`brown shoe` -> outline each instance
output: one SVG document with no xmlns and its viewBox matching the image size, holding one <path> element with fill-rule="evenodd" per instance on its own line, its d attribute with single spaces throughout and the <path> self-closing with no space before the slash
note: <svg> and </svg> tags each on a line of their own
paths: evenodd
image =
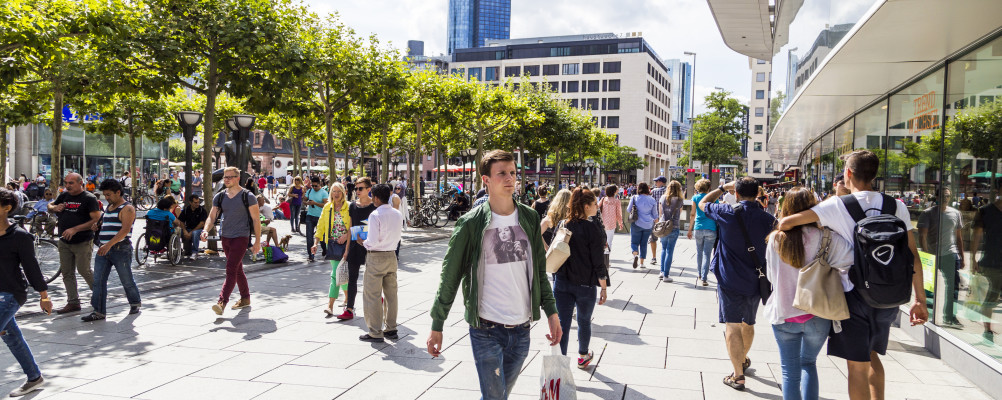
<svg viewBox="0 0 1002 400">
<path fill-rule="evenodd" d="M 67 313 L 81 311 L 81 306 L 78 304 L 67 304 L 62 308 L 54 311 L 58 314 L 65 314 Z"/>
<path fill-rule="evenodd" d="M 250 299 L 246 299 L 242 298 L 231 307 L 231 309 L 236 310 L 248 307 L 250 306 Z"/>
<path fill-rule="evenodd" d="M 212 310 L 218 315 L 223 315 L 223 313 L 226 303 L 220 301 L 216 304 L 212 306 Z"/>
</svg>

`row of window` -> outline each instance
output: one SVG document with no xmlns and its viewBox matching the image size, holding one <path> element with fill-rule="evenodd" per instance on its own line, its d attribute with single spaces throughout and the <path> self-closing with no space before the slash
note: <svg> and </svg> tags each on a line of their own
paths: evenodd
<svg viewBox="0 0 1002 400">
<path fill-rule="evenodd" d="M 765 164 L 765 171 L 764 173 L 768 174 L 772 174 L 774 171 L 774 167 L 772 161 L 770 160 L 763 161 L 759 160 L 754 160 L 752 164 L 752 173 L 759 174 L 763 173 L 762 169 L 762 165 Z"/>
<path fill-rule="evenodd" d="M 645 127 L 647 131 L 654 133 L 664 138 L 669 138 L 671 133 L 670 129 L 662 125 L 655 120 L 649 118 L 645 118 L 646 122 L 646 126 Z"/>
<path fill-rule="evenodd" d="M 551 47 L 532 47 L 508 48 L 501 50 L 493 49 L 477 51 L 468 51 L 456 52 L 454 56 L 456 62 L 482 61 L 492 60 L 556 57 L 601 55 L 606 54 L 614 54 L 637 53 L 641 52 L 640 40 L 631 40 L 630 42 L 595 44 L 588 44 L 571 46 Z"/>
<path fill-rule="evenodd" d="M 649 99 L 646 100 L 647 106 L 647 111 L 652 114 L 653 114 L 663 121 L 669 124 L 669 112 L 663 108 L 659 106 L 654 102 Z"/>
<path fill-rule="evenodd" d="M 657 86 L 649 81 L 647 83 L 647 93 L 655 97 L 659 101 L 663 104 L 670 109 L 671 106 L 670 101 L 670 96 L 660 90 Z"/>
<path fill-rule="evenodd" d="M 621 81 L 617 79 L 613 80 L 568 81 L 560 82 L 560 93 L 591 92 L 607 92 L 620 91 L 621 85 Z M 556 81 L 550 84 L 555 85 Z M 557 89 L 553 86 L 555 91 Z M 599 86 L 601 81 L 601 87 Z"/>
<path fill-rule="evenodd" d="M 646 148 L 651 150 L 665 154 L 669 154 L 669 144 L 659 141 L 649 136 L 645 136 L 646 142 Z"/>
<path fill-rule="evenodd" d="M 671 90 L 671 84 L 670 80 L 661 73 L 656 67 L 649 63 L 648 64 L 648 74 L 656 81 L 665 89 L 670 92 Z"/>
<path fill-rule="evenodd" d="M 570 99 L 569 102 L 570 107 L 575 108 L 579 108 L 587 110 L 620 110 L 620 98 L 590 98 L 588 99 Z"/>
<path fill-rule="evenodd" d="M 601 128 L 619 128 L 619 124 L 620 118 L 619 116 L 601 116 L 600 121 L 598 125 Z M 617 141 L 618 144 L 618 138 Z"/>
<path fill-rule="evenodd" d="M 515 77 L 523 74 L 531 76 L 539 76 L 542 69 L 542 76 L 563 75 L 591 74 L 608 73 L 617 73 L 621 72 L 621 61 L 599 63 L 601 62 L 582 63 L 554 64 L 541 65 L 509 66 L 505 67 L 504 74 L 505 77 Z M 478 68 L 471 68 L 471 76 L 473 69 L 480 69 Z"/>
</svg>

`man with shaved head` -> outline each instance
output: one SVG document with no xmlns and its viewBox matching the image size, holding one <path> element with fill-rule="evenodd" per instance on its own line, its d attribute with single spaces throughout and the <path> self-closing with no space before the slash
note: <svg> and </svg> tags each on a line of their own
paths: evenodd
<svg viewBox="0 0 1002 400">
<path fill-rule="evenodd" d="M 101 217 L 100 204 L 93 194 L 84 190 L 84 184 L 82 176 L 76 173 L 68 173 L 63 181 L 66 189 L 48 206 L 48 210 L 58 216 L 57 226 L 59 231 L 60 240 L 58 244 L 61 271 L 67 298 L 67 304 L 56 312 L 62 314 L 81 310 L 77 286 L 77 270 L 90 288 L 93 283 L 91 266 L 94 230 Z"/>
</svg>

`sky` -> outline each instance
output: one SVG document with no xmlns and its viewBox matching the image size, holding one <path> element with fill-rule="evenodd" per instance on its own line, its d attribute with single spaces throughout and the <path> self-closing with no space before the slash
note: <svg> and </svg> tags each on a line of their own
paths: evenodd
<svg viewBox="0 0 1002 400">
<path fill-rule="evenodd" d="M 714 21 L 706 0 L 550 0 L 544 1 L 512 0 L 511 38 L 598 33 L 642 32 L 645 39 L 660 56 L 668 59 L 675 58 L 691 61 L 693 57 L 683 55 L 685 51 L 697 53 L 695 83 L 695 110 L 697 114 L 704 111 L 703 98 L 718 87 L 725 89 L 745 105 L 750 98 L 751 74 L 747 57 L 734 52 L 725 45 Z M 425 55 L 438 55 L 446 51 L 448 0 L 304 0 L 312 11 L 321 15 L 337 12 L 344 23 L 361 35 L 376 34 L 382 42 L 390 42 L 394 48 L 406 49 L 407 40 L 421 40 L 425 42 Z"/>
</svg>

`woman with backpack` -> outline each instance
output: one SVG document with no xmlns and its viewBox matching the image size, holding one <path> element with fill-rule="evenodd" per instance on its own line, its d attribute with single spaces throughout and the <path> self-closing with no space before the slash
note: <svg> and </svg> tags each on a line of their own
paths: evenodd
<svg viewBox="0 0 1002 400">
<path fill-rule="evenodd" d="M 654 222 L 658 218 L 657 201 L 650 194 L 650 186 L 645 182 L 641 182 L 637 187 L 637 194 L 631 198 L 627 207 L 627 211 L 631 217 L 630 218 L 631 247 L 633 256 L 633 269 L 643 265 L 646 258 L 647 246 L 648 240 L 651 234 Z"/>
<path fill-rule="evenodd" d="M 684 202 L 681 192 L 681 184 L 677 181 L 671 181 L 666 192 L 660 200 L 660 213 L 659 220 L 665 222 L 671 222 L 671 231 L 665 236 L 661 238 L 662 253 L 660 270 L 661 268 L 660 278 L 665 282 L 672 282 L 673 280 L 669 274 L 673 258 L 674 249 L 680 233 L 680 215 Z"/>
<path fill-rule="evenodd" d="M 569 240 L 570 256 L 554 275 L 553 292 L 561 327 L 564 332 L 570 332 L 572 316 L 577 309 L 578 335 L 579 346 L 577 364 L 580 369 L 586 369 L 595 354 L 589 350 L 591 334 L 591 318 L 596 302 L 600 305 L 604 304 L 607 298 L 606 283 L 608 272 L 603 253 L 604 241 L 602 229 L 589 219 L 597 214 L 598 209 L 596 199 L 592 191 L 582 188 L 576 188 L 571 196 L 567 218 L 563 221 L 563 227 L 572 233 Z M 561 352 L 566 356 L 570 335 L 564 334 L 560 341 Z M 599 286 L 601 290 L 596 296 L 596 290 Z"/>
<path fill-rule="evenodd" d="M 824 231 L 816 224 L 798 226 L 787 231 L 776 230 L 769 236 L 766 253 L 767 276 L 774 290 L 764 306 L 764 313 L 773 329 L 780 353 L 782 372 L 782 390 L 784 400 L 797 399 L 809 400 L 819 398 L 819 384 L 816 363 L 817 356 L 828 337 L 832 322 L 828 320 L 805 312 L 793 306 L 801 269 L 816 259 L 823 250 L 827 250 L 827 259 L 830 267 L 839 269 L 843 286 L 848 284 L 847 269 L 853 262 L 852 244 L 839 235 Z M 808 210 L 817 203 L 814 195 L 807 188 L 794 188 L 786 193 L 780 218 Z M 822 249 L 822 239 L 827 236 L 828 245 Z"/>
</svg>

